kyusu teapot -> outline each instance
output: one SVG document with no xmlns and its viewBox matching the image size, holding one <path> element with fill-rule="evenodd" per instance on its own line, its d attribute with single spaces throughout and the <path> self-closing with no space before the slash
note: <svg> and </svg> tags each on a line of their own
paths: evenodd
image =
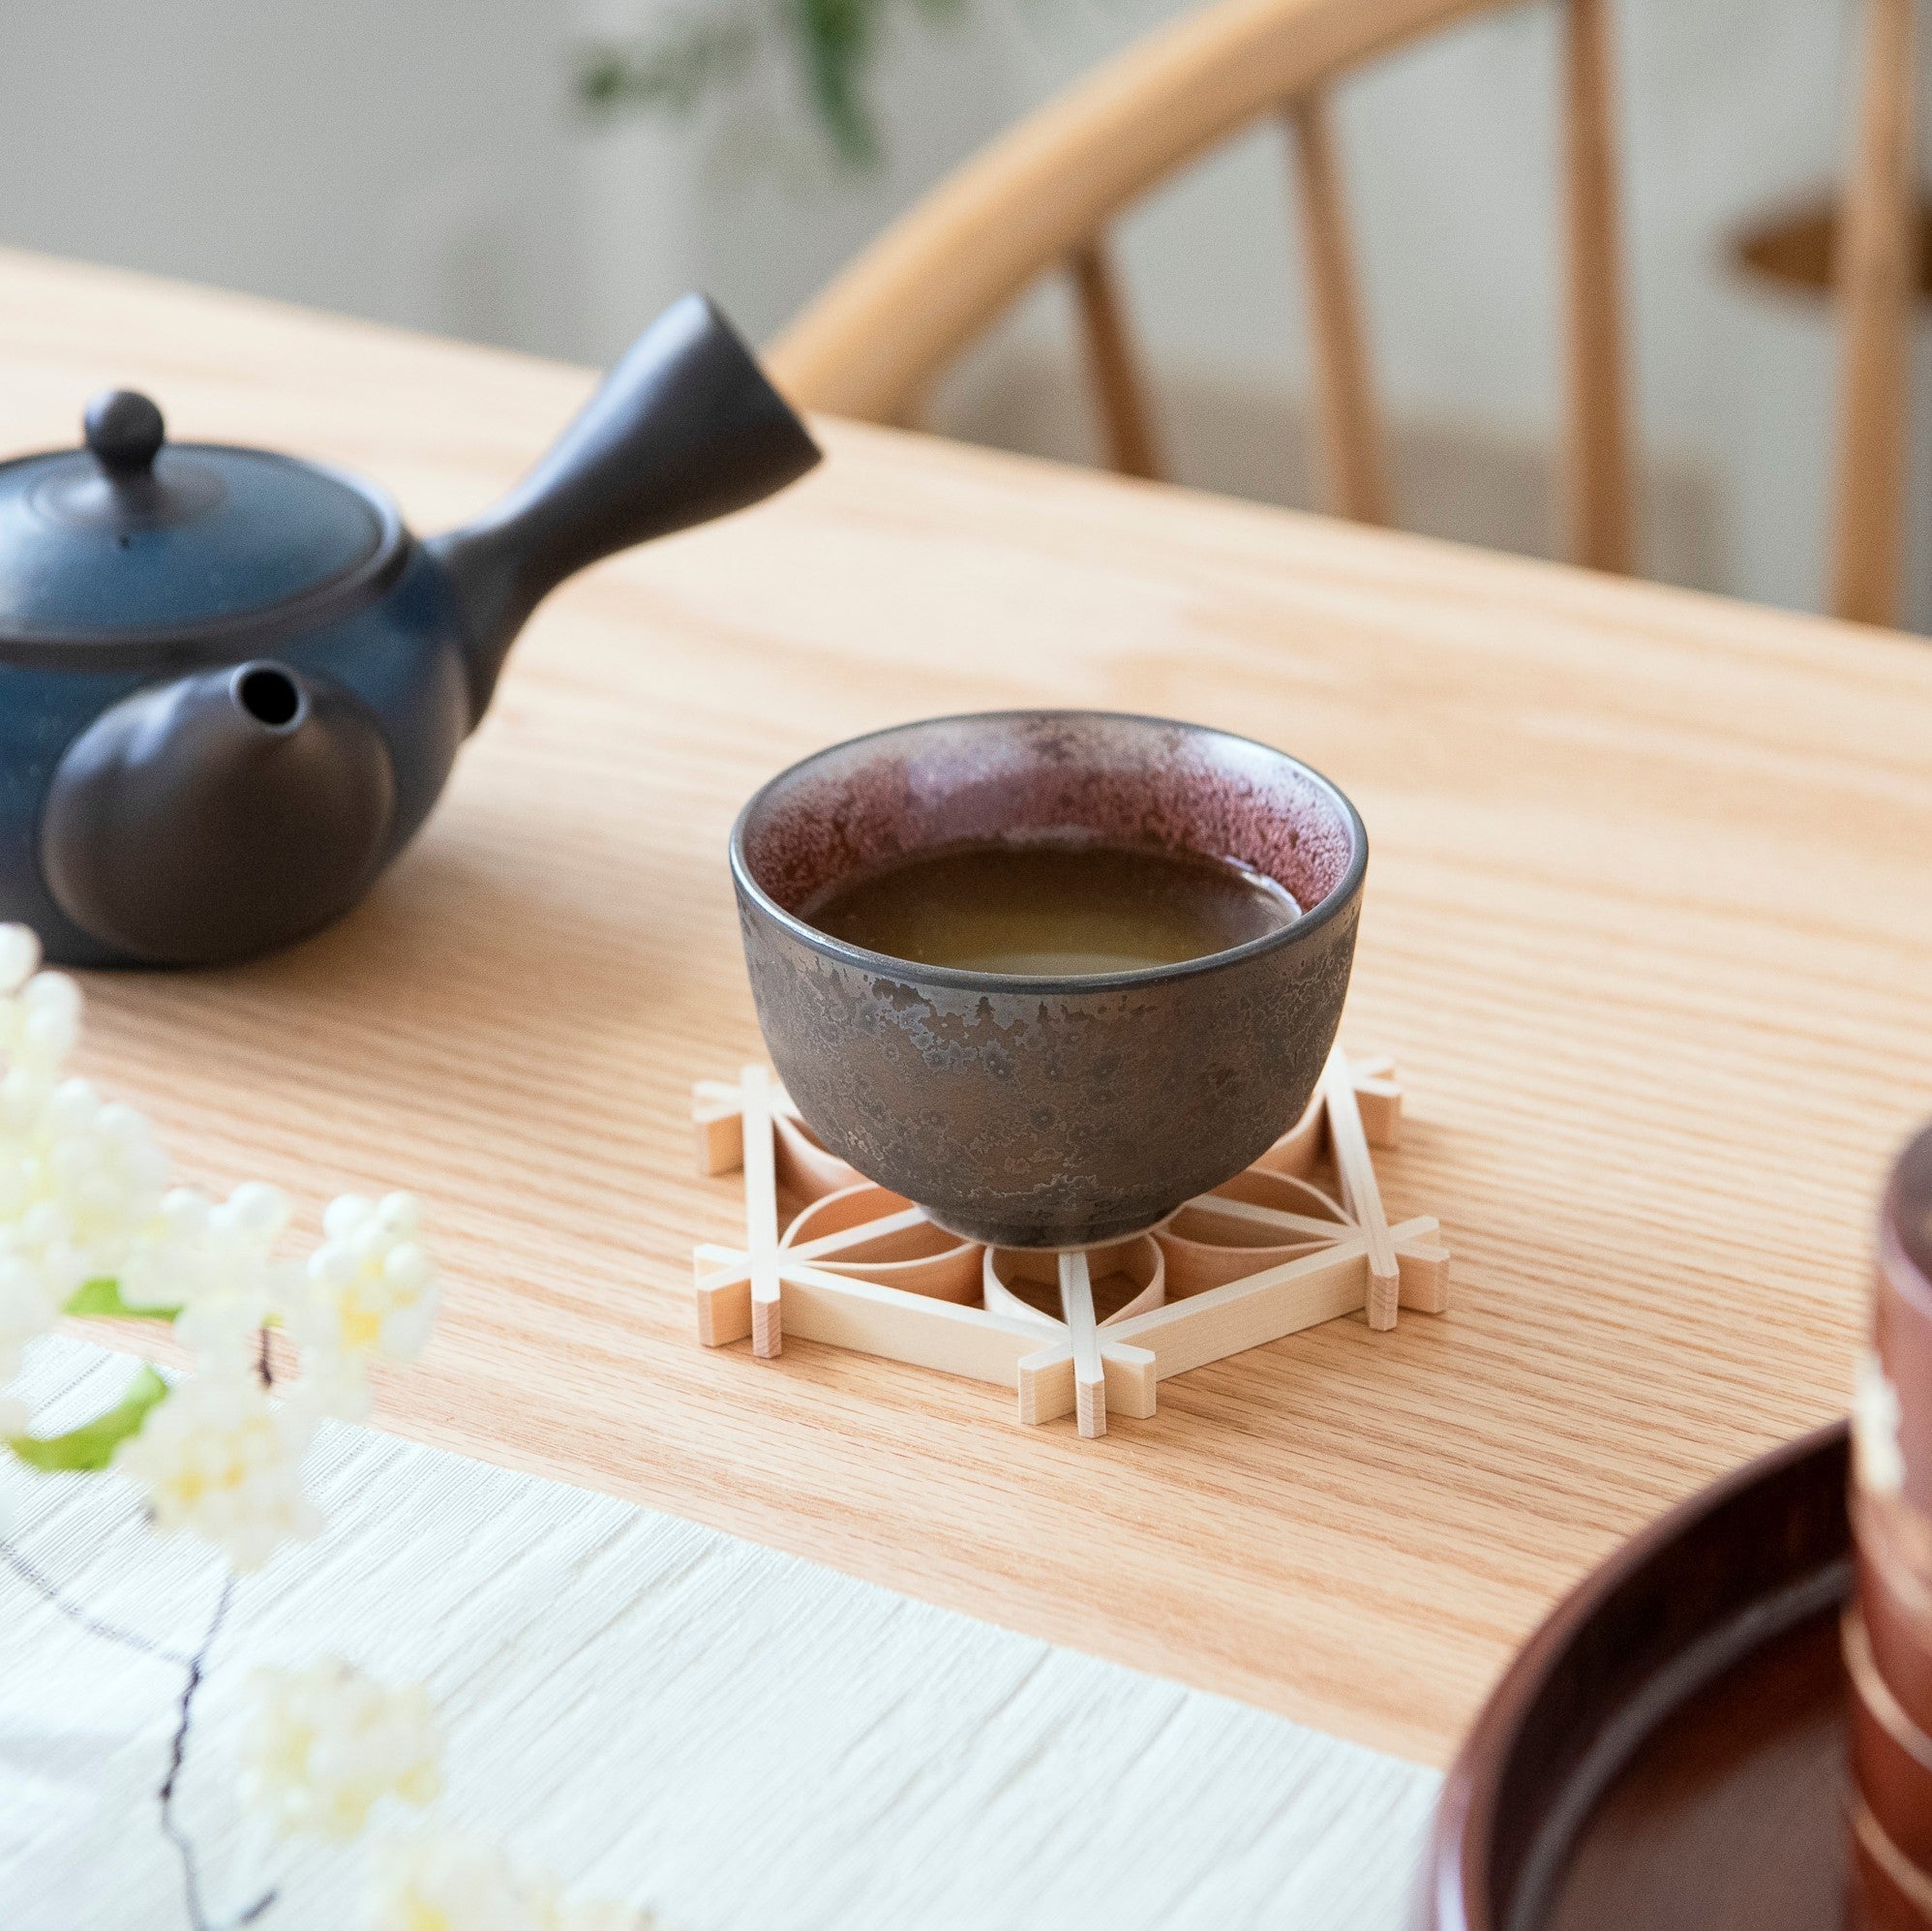
<svg viewBox="0 0 1932 1931">
<path fill-rule="evenodd" d="M 168 443 L 155 404 L 125 390 L 96 398 L 85 415 L 85 447 L 0 463 L 0 917 L 36 927 L 51 959 L 73 964 L 207 964 L 254 955 L 315 931 L 351 907 L 429 815 L 463 740 L 482 717 L 510 645 L 538 602 L 564 578 L 608 554 L 748 505 L 788 484 L 818 461 L 819 450 L 714 307 L 695 294 L 676 303 L 628 351 L 547 456 L 506 498 L 468 527 L 419 542 L 379 489 L 290 456 L 236 447 Z"/>
</svg>

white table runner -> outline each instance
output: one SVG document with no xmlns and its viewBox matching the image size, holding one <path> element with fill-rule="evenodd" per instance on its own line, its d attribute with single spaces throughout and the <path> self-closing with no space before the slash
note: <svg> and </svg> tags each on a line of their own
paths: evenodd
<svg viewBox="0 0 1932 1931">
<path fill-rule="evenodd" d="M 198 1705 L 179 1808 L 198 1843 L 211 1919 L 227 1919 L 270 1882 L 281 1886 L 263 1931 L 352 1931 L 367 1853 L 272 1845 L 241 1818 L 233 1791 L 238 1703 L 248 1668 L 342 1653 L 386 1680 L 429 1683 L 447 1736 L 438 1821 L 487 1832 L 587 1890 L 653 1906 L 679 1931 L 794 1931 L 794 1927 L 1294 1927 L 1294 1931 L 1394 1931 L 1404 1920 L 1437 1776 L 1257 1710 L 911 1601 L 824 1568 L 619 1501 L 342 1425 L 328 1426 L 309 1464 L 327 1533 L 243 1582 Z M 181 1924 L 179 1864 L 158 1832 L 156 1804 L 182 1673 L 78 1630 L 0 1569 L 0 1922 L 11 1931 L 159 1931 Z M 185 1649 L 204 1628 L 221 1572 L 198 1549 L 154 1538 L 119 1479 L 30 1476 L 2 1475 L 15 1513 L 14 1547 L 94 1613 Z M 118 1392 L 129 1364 L 68 1339 L 35 1344 L 25 1381 L 45 1430 L 86 1418 Z"/>
</svg>

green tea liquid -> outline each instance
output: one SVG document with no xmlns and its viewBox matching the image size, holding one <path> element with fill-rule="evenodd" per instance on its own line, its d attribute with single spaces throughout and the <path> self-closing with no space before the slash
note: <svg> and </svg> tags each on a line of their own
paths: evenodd
<svg viewBox="0 0 1932 1931">
<path fill-rule="evenodd" d="M 830 936 L 911 962 L 995 974 L 1050 977 L 1101 975 L 1167 965 L 1222 951 L 1280 929 L 1300 916 L 1300 909 L 1283 887 L 1232 861 L 1161 851 L 1100 845 L 976 843 L 913 855 L 833 886 L 801 916 Z"/>
</svg>

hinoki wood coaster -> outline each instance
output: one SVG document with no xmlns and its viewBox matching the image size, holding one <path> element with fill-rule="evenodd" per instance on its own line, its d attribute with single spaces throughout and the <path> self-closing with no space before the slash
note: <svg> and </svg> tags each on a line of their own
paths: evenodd
<svg viewBox="0 0 1932 1931">
<path fill-rule="evenodd" d="M 1350 1060 L 1337 1046 L 1305 1116 L 1257 1162 L 1213 1192 L 1192 1199 L 1150 1232 L 1092 1249 L 1056 1252 L 986 1248 L 940 1229 L 918 1206 L 865 1179 L 821 1146 L 766 1067 L 747 1066 L 737 1082 L 700 1081 L 694 1091 L 700 1169 L 709 1176 L 743 1169 L 747 1233 L 743 1250 L 704 1243 L 694 1250 L 699 1339 L 712 1347 L 750 1338 L 756 1355 L 777 1357 L 786 1334 L 1016 1388 L 1020 1421 L 1038 1424 L 1074 1412 L 1082 1435 L 1103 1434 L 1108 1415 L 1151 1417 L 1158 1380 L 1360 1310 L 1376 1330 L 1393 1329 L 1400 1307 L 1436 1314 L 1446 1309 L 1449 1255 L 1433 1217 L 1387 1221 L 1370 1149 L 1397 1143 L 1402 1095 L 1389 1058 Z M 1325 1159 L 1335 1168 L 1335 1195 L 1310 1180 Z"/>
</svg>

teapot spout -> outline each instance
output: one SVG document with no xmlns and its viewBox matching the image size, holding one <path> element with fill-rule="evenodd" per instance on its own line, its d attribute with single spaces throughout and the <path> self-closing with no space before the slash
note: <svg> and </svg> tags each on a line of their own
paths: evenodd
<svg viewBox="0 0 1932 1931">
<path fill-rule="evenodd" d="M 427 550 L 448 576 L 461 608 L 469 677 L 471 727 L 482 717 L 510 646 L 536 605 L 563 579 L 607 555 L 745 507 L 785 486 L 820 461 L 820 450 L 715 305 L 694 293 L 676 302 L 633 345 L 536 468 L 476 522 L 428 541 Z"/>
<path fill-rule="evenodd" d="M 344 913 L 365 890 L 389 852 L 397 788 L 391 756 L 378 722 L 348 690 L 277 661 L 256 660 L 143 686 L 105 711 L 67 748 L 50 781 L 39 834 L 42 872 L 56 905 L 82 932 L 122 959 L 164 964 L 207 964 L 247 957 L 302 937 Z"/>
</svg>

